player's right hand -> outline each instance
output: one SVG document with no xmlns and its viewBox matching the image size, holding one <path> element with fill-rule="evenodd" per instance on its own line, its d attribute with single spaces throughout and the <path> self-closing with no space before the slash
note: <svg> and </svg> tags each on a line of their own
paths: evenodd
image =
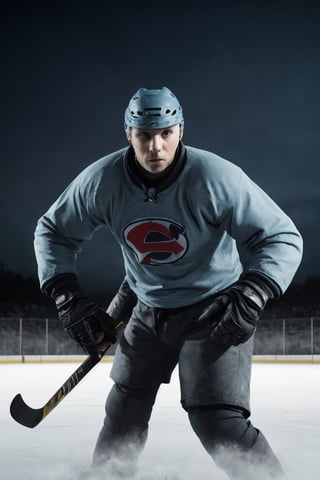
<svg viewBox="0 0 320 480">
<path fill-rule="evenodd" d="M 74 341 L 79 346 L 87 353 L 91 355 L 98 355 L 116 341 L 116 334 L 113 319 L 93 301 L 84 294 L 79 285 L 76 275 L 69 273 L 56 276 L 45 284 L 43 291 L 54 299 L 63 328 Z"/>
<path fill-rule="evenodd" d="M 56 298 L 56 303 L 59 317 L 62 323 L 63 328 L 74 341 L 79 346 L 87 353 L 91 355 L 97 355 L 103 351 L 116 341 L 116 334 L 112 319 L 109 315 L 100 308 L 91 300 L 84 296 L 80 296 L 69 291 L 62 294 Z"/>
</svg>

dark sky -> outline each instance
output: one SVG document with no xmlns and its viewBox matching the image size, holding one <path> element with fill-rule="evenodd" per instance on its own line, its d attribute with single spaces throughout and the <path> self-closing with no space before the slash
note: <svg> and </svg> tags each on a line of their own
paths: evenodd
<svg viewBox="0 0 320 480">
<path fill-rule="evenodd" d="M 25 3 L 10 2 L 2 7 L 1 36 L 1 215 L 0 260 L 5 267 L 26 275 L 36 275 L 36 266 L 33 250 L 33 233 L 36 222 L 71 180 L 87 165 L 102 156 L 126 145 L 123 129 L 123 112 L 131 95 L 140 87 L 159 88 L 164 85 L 173 90 L 183 104 L 185 119 L 185 143 L 213 151 L 239 165 L 292 217 L 304 237 L 305 245 L 304 260 L 294 281 L 304 281 L 307 276 L 320 276 L 319 232 L 320 187 L 320 8 L 313 2 L 209 2 L 147 2 L 83 1 Z M 119 282 L 123 273 L 119 248 L 106 230 L 101 230 L 86 246 L 79 260 L 79 271 L 83 284 L 98 285 L 102 289 Z"/>
</svg>

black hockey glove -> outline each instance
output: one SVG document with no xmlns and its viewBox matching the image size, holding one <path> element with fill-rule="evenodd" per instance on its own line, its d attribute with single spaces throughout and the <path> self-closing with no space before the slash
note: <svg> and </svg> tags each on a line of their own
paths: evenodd
<svg viewBox="0 0 320 480">
<path fill-rule="evenodd" d="M 85 296 L 79 285 L 76 275 L 69 273 L 58 275 L 50 280 L 43 287 L 43 292 L 52 297 L 55 301 L 57 308 L 59 317 L 62 323 L 63 328 L 75 342 L 79 346 L 88 354 L 96 356 L 110 344 L 115 343 L 116 339 L 116 333 L 112 318 L 92 300 Z"/>
<path fill-rule="evenodd" d="M 235 284 L 223 291 L 213 301 L 203 312 L 199 319 L 204 321 L 209 320 L 213 323 L 214 327 L 210 336 L 213 341 L 217 343 L 229 346 L 234 345 L 238 345 L 245 342 L 252 336 L 256 329 L 258 322 L 269 299 L 278 298 L 281 293 L 279 287 L 270 279 L 263 278 L 255 274 L 248 274 Z"/>
</svg>

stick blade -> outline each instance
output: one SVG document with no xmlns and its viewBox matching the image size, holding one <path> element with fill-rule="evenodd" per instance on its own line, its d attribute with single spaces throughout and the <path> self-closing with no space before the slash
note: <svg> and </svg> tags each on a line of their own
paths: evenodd
<svg viewBox="0 0 320 480">
<path fill-rule="evenodd" d="M 43 417 L 43 408 L 35 409 L 28 406 L 24 401 L 21 394 L 17 394 L 13 399 L 10 406 L 10 413 L 14 420 L 15 420 L 22 425 L 31 428 L 33 428 L 38 425 L 41 421 Z"/>
</svg>

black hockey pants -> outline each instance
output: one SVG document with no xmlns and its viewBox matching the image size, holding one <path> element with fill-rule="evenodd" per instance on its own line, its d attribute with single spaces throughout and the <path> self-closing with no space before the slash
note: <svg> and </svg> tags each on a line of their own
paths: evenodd
<svg viewBox="0 0 320 480">
<path fill-rule="evenodd" d="M 104 464 L 109 463 L 113 469 L 130 472 L 135 469 L 139 456 L 143 449 L 147 439 L 148 429 L 148 425 L 156 395 L 160 385 L 155 383 L 148 388 L 136 390 L 131 390 L 116 384 L 112 388 L 108 396 L 105 407 L 106 413 L 103 426 L 97 441 L 94 453 L 94 465 L 97 466 Z"/>
<path fill-rule="evenodd" d="M 264 436 L 245 417 L 241 409 L 215 405 L 214 407 L 202 406 L 188 408 L 189 419 L 193 429 L 199 438 L 204 447 L 219 467 L 227 473 L 230 479 L 245 480 L 255 479 L 259 477 L 274 479 L 282 478 L 282 470 L 280 464 Z M 106 417 L 95 448 L 94 457 L 94 464 L 98 465 L 111 462 L 115 468 L 120 467 L 122 471 L 133 471 L 147 439 L 148 424 L 159 385 L 155 384 L 138 390 L 129 390 L 115 384 L 108 397 L 106 404 Z"/>
</svg>

